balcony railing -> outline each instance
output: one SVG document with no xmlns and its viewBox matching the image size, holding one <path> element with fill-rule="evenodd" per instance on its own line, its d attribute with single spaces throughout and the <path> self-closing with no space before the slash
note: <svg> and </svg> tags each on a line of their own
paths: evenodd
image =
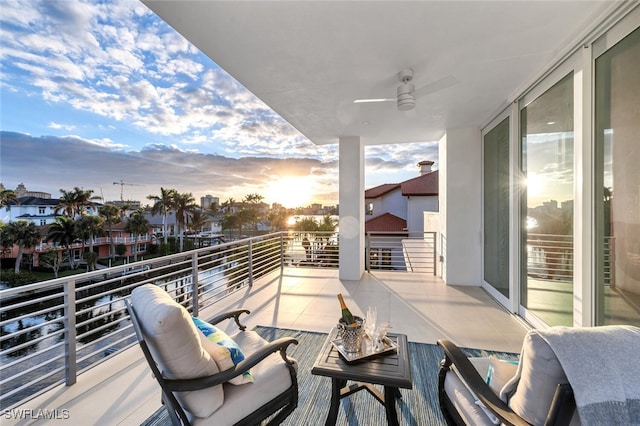
<svg viewBox="0 0 640 426">
<path fill-rule="evenodd" d="M 111 239 L 108 237 L 98 237 L 93 239 L 93 243 L 94 245 L 109 244 L 112 239 L 113 244 L 134 244 L 136 241 L 134 237 L 114 237 Z M 38 252 L 43 252 L 50 248 L 61 248 L 61 244 L 50 242 L 40 243 L 35 246 L 35 250 Z M 78 242 L 73 243 L 70 247 L 74 249 L 83 247 L 88 247 L 92 242 L 89 238 L 84 243 Z M 137 243 L 139 244 L 148 243 L 152 240 L 150 234 L 138 236 Z"/>
<path fill-rule="evenodd" d="M 0 386 L 3 390 L 0 400 L 0 409 L 12 408 L 21 402 L 62 383 L 74 385 L 78 374 L 98 364 L 136 343 L 124 302 L 134 288 L 147 283 L 161 286 L 197 317 L 198 312 L 235 292 L 252 286 L 255 279 L 288 266 L 327 268 L 338 268 L 338 233 L 303 233 L 280 232 L 207 247 L 191 251 L 27 285 L 0 291 Z M 401 264 L 405 265 L 404 270 L 418 271 L 418 263 L 435 264 L 435 259 L 428 259 L 435 254 L 435 245 L 420 243 L 419 250 L 401 239 L 396 243 L 391 239 L 372 238 L 368 240 L 375 250 L 397 249 L 400 254 L 392 269 L 401 269 Z"/>
<path fill-rule="evenodd" d="M 406 233 L 402 234 L 379 232 L 369 232 L 366 237 L 366 267 L 368 271 L 377 269 L 428 273 L 437 274 L 437 249 L 435 232 L 415 233 Z"/>
<path fill-rule="evenodd" d="M 574 248 L 573 237 L 569 235 L 560 235 L 527 233 L 527 275 L 531 278 L 543 281 L 573 282 L 573 266 Z M 615 285 L 615 267 L 614 237 L 605 237 L 603 251 L 603 264 L 604 286 L 610 286 Z"/>
</svg>

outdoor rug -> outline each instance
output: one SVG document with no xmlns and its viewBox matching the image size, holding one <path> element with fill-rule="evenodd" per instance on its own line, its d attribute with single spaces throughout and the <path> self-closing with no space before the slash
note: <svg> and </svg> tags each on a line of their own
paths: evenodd
<svg viewBox="0 0 640 426">
<path fill-rule="evenodd" d="M 294 337 L 299 341 L 298 345 L 289 346 L 288 354 L 298 361 L 299 405 L 283 424 L 292 426 L 307 425 L 324 425 L 330 403 L 331 387 L 331 380 L 326 377 L 311 375 L 311 369 L 328 334 L 322 333 L 258 326 L 254 330 L 268 341 L 283 337 Z M 409 342 L 412 371 L 413 389 L 400 389 L 403 398 L 397 402 L 397 412 L 400 425 L 425 426 L 446 424 L 439 410 L 437 390 L 439 363 L 443 357 L 443 352 L 437 345 Z M 367 392 L 358 392 L 342 400 L 336 425 L 360 426 L 387 425 L 384 407 Z M 160 426 L 171 425 L 166 409 L 161 408 L 144 422 L 143 426 Z M 463 349 L 471 356 L 486 356 L 493 354 L 504 359 L 517 359 L 518 354 L 471 349 Z"/>
</svg>

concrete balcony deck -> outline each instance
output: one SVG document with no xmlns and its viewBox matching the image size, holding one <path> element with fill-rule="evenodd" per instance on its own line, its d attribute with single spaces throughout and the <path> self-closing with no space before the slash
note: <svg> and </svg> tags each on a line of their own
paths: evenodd
<svg viewBox="0 0 640 426">
<path fill-rule="evenodd" d="M 393 332 L 406 334 L 411 342 L 435 343 L 437 339 L 448 338 L 462 346 L 513 352 L 519 352 L 522 340 L 528 329 L 519 318 L 507 312 L 480 288 L 449 286 L 433 275 L 413 273 L 383 272 L 365 273 L 360 281 L 340 281 L 336 269 L 285 268 L 282 275 L 274 272 L 256 281 L 252 288 L 241 291 L 202 311 L 200 316 L 206 318 L 227 308 L 246 307 L 252 311 L 251 315 L 244 317 L 249 329 L 258 325 L 324 332 L 328 332 L 338 319 L 339 307 L 335 294 L 342 293 L 354 314 L 364 314 L 369 306 L 377 306 L 378 318 L 391 322 Z M 2 425 L 49 424 L 139 425 L 161 406 L 159 387 L 154 380 L 137 345 L 111 358 L 81 375 L 73 386 L 57 386 L 11 411 L 3 413 Z M 58 420 L 33 419 L 44 412 L 58 414 Z M 235 326 L 231 321 L 227 331 L 233 331 Z"/>
</svg>

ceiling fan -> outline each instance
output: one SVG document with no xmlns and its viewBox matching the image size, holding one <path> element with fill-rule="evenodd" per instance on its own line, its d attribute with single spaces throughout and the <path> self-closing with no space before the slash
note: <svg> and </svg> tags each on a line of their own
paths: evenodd
<svg viewBox="0 0 640 426">
<path fill-rule="evenodd" d="M 414 71 L 411 67 L 400 71 L 397 75 L 400 84 L 397 88 L 397 98 L 375 98 L 357 99 L 352 102 L 357 103 L 365 103 L 388 102 L 393 101 L 397 102 L 397 108 L 401 111 L 408 111 L 415 108 L 416 97 L 427 95 L 451 86 L 459 82 L 452 75 L 442 78 L 420 88 L 416 91 L 415 86 L 412 82 L 414 75 Z"/>
</svg>

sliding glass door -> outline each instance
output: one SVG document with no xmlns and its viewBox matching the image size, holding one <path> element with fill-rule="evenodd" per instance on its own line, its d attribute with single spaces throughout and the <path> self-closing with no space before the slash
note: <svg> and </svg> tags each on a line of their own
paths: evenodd
<svg viewBox="0 0 640 426">
<path fill-rule="evenodd" d="M 509 227 L 510 219 L 509 215 L 510 195 L 509 143 L 510 123 L 508 116 L 483 136 L 483 280 L 508 300 L 510 296 L 509 279 L 510 250 L 509 245 Z"/>
<path fill-rule="evenodd" d="M 574 137 L 573 73 L 569 73 L 552 87 L 522 108 L 520 113 L 521 145 L 521 170 L 525 183 L 521 200 L 521 276 L 520 301 L 522 306 L 548 325 L 573 325 L 573 251 L 574 167 L 573 153 Z"/>
<path fill-rule="evenodd" d="M 596 325 L 615 324 L 632 324 L 640 327 L 640 29 L 636 29 L 595 60 L 595 215 L 596 319 Z"/>
</svg>

